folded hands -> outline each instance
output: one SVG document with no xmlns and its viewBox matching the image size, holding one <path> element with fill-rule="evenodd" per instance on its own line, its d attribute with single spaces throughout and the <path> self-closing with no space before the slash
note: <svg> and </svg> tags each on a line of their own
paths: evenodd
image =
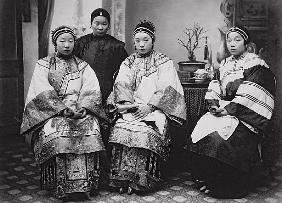
<svg viewBox="0 0 282 203">
<path fill-rule="evenodd" d="M 219 117 L 228 115 L 228 113 L 226 109 L 224 108 L 213 105 L 209 107 L 209 109 L 210 113 L 214 115 L 215 116 Z"/>
<path fill-rule="evenodd" d="M 65 117 L 73 119 L 81 119 L 85 117 L 87 113 L 87 110 L 86 109 L 82 107 L 83 108 L 81 108 L 77 110 L 73 110 L 69 108 L 67 108 L 62 111 L 62 115 Z"/>
</svg>

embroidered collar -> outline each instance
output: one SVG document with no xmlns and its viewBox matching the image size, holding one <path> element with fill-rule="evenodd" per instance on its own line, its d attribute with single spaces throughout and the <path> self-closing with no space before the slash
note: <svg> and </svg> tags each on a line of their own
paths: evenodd
<svg viewBox="0 0 282 203">
<path fill-rule="evenodd" d="M 65 55 L 62 54 L 58 52 L 57 51 L 55 55 L 57 55 L 55 56 L 61 59 L 65 59 L 65 60 L 73 58 L 75 56 L 73 54 Z"/>
<path fill-rule="evenodd" d="M 239 57 L 232 56 L 231 58 L 231 61 L 235 61 L 242 60 L 244 57 L 245 59 L 245 55 L 246 56 L 248 52 L 246 52 L 242 53 Z"/>
<path fill-rule="evenodd" d="M 145 58 L 151 55 L 154 51 L 153 49 L 151 50 L 145 54 L 141 54 L 137 53 L 137 57 L 140 58 Z"/>
</svg>

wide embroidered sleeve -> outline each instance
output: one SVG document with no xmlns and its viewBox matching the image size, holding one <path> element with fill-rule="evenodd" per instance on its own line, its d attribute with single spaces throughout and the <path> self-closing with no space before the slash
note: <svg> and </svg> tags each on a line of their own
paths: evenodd
<svg viewBox="0 0 282 203">
<path fill-rule="evenodd" d="M 173 60 L 168 60 L 168 61 L 158 66 L 158 78 L 156 91 L 154 93 L 148 103 L 156 107 L 161 110 L 170 118 L 174 118 L 184 120 L 186 120 L 186 107 L 183 88 L 181 84 L 176 71 L 173 64 Z"/>
<path fill-rule="evenodd" d="M 106 119 L 105 113 L 102 107 L 101 93 L 99 83 L 95 73 L 91 67 L 85 62 L 83 62 L 79 64 L 79 68 L 82 73 L 82 88 L 81 88 L 77 104 L 77 108 L 79 108 L 83 107 L 87 109 L 93 113 L 97 116 L 101 118 Z"/>
<path fill-rule="evenodd" d="M 37 126 L 43 123 L 50 118 L 66 108 L 66 107 L 58 96 L 57 92 L 54 89 L 50 84 L 48 79 L 49 67 L 49 62 L 47 58 L 45 58 L 38 61 L 35 67 L 26 99 L 21 128 L 21 134 L 23 134 Z"/>
<path fill-rule="evenodd" d="M 114 88 L 114 98 L 113 98 L 115 103 L 129 102 L 134 103 L 133 95 L 134 93 L 134 81 L 133 83 L 134 78 L 134 74 L 130 67 L 130 63 L 132 63 L 128 57 L 122 64 L 121 63 L 120 69 L 115 81 Z"/>
</svg>

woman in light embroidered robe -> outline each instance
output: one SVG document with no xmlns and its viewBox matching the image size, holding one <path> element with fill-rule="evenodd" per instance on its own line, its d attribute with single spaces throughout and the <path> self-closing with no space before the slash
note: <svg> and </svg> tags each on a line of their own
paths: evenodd
<svg viewBox="0 0 282 203">
<path fill-rule="evenodd" d="M 137 25 L 133 34 L 134 42 L 137 52 L 129 56 L 122 64 L 118 75 L 115 82 L 113 94 L 112 93 L 107 101 L 117 108 L 119 117 L 116 121 L 111 133 L 109 140 L 111 161 L 110 172 L 110 186 L 118 189 L 122 192 L 127 191 L 129 194 L 133 192 L 146 192 L 154 189 L 161 179 L 161 169 L 162 163 L 168 159 L 171 141 L 168 129 L 169 120 L 181 124 L 186 118 L 186 109 L 183 90 L 176 71 L 171 60 L 164 55 L 153 50 L 153 46 L 155 38 L 155 29 L 152 23 L 148 21 L 143 21 Z"/>
<path fill-rule="evenodd" d="M 93 192 L 98 186 L 98 181 L 100 172 L 99 163 L 99 156 L 100 152 L 105 151 L 100 133 L 99 122 L 99 118 L 105 118 L 105 114 L 101 109 L 101 94 L 99 84 L 94 71 L 87 63 L 76 57 L 72 53 L 74 45 L 75 35 L 72 29 L 66 26 L 61 26 L 52 31 L 52 41 L 58 51 L 56 53 L 41 59 L 37 61 L 30 85 L 26 100 L 21 129 L 21 133 L 31 145 L 34 152 L 36 162 L 41 166 L 42 182 L 44 189 L 54 189 L 56 197 L 65 197 L 65 193 L 78 192 Z M 86 159 L 93 164 L 90 174 L 86 174 L 88 181 L 81 180 L 74 183 L 76 173 L 64 170 L 65 165 L 59 165 L 65 163 L 64 158 L 66 154 L 70 154 L 69 159 L 77 158 L 78 161 L 76 166 L 82 174 L 85 166 L 84 157 L 76 155 L 87 154 Z M 63 173 L 58 173 L 52 170 L 62 169 Z M 76 184 L 75 188 L 72 188 L 71 184 Z M 57 188 L 52 188 L 52 183 Z"/>
<path fill-rule="evenodd" d="M 191 136 L 192 140 L 191 151 L 195 153 L 192 157 L 192 161 L 193 175 L 198 179 L 196 184 L 200 190 L 210 194 L 216 197 L 231 198 L 240 198 L 247 194 L 247 190 L 249 173 L 258 157 L 258 144 L 261 139 L 262 133 L 266 133 L 273 111 L 274 105 L 275 83 L 275 78 L 265 61 L 260 58 L 256 54 L 247 52 L 246 45 L 249 41 L 249 36 L 247 30 L 242 27 L 231 27 L 226 35 L 227 46 L 231 56 L 222 61 L 219 69 L 221 77 L 217 80 L 212 80 L 209 85 L 205 98 L 209 107 L 209 112 L 204 115 L 198 122 Z"/>
</svg>

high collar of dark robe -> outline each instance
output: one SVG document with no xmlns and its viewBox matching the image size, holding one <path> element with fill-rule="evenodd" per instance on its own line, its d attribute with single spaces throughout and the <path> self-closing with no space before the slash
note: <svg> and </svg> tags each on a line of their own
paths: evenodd
<svg viewBox="0 0 282 203">
<path fill-rule="evenodd" d="M 108 34 L 105 34 L 101 36 L 97 35 L 94 35 L 92 32 L 92 37 L 90 38 L 100 40 L 107 39 L 109 37 Z"/>
</svg>

